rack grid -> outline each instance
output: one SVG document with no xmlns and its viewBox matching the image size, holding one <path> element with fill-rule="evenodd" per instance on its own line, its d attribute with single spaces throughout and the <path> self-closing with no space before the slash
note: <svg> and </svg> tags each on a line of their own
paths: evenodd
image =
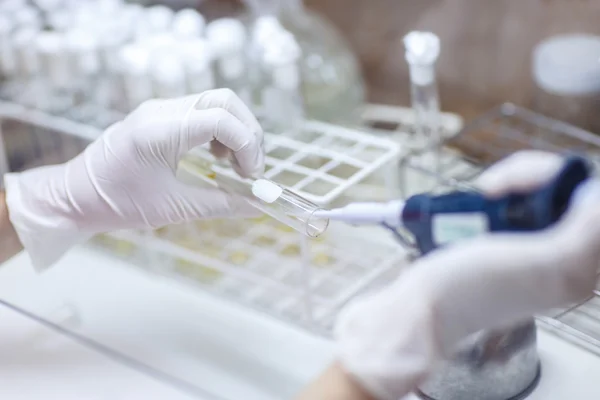
<svg viewBox="0 0 600 400">
<path fill-rule="evenodd" d="M 123 231 L 100 235 L 91 243 L 109 251 L 152 273 L 162 274 L 297 324 L 314 332 L 327 334 L 337 311 L 355 295 L 385 274 L 396 274 L 405 262 L 406 252 L 384 231 L 366 235 L 363 229 L 352 229 L 332 223 L 327 233 L 317 240 L 310 240 L 269 218 L 241 221 L 214 220 L 172 226 L 152 231 Z M 265 133 L 267 177 L 322 205 L 333 202 L 362 181 L 381 170 L 397 168 L 398 160 L 404 155 L 401 144 L 383 137 L 376 138 L 356 128 L 342 127 L 308 120 L 303 132 L 274 134 Z M 52 115 L 39 110 L 32 110 L 24 104 L 0 103 L 0 118 L 7 124 L 18 124 L 18 136 L 26 139 L 21 149 L 12 147 L 11 152 L 26 160 L 35 159 L 37 165 L 65 161 L 83 149 L 86 143 L 100 136 L 101 128 L 72 119 L 72 114 Z M 4 160 L 11 169 L 30 167 L 30 163 L 12 160 Z M 32 145 L 40 147 L 35 154 L 26 152 Z M 368 253 L 359 250 L 366 245 L 372 250 Z"/>
</svg>

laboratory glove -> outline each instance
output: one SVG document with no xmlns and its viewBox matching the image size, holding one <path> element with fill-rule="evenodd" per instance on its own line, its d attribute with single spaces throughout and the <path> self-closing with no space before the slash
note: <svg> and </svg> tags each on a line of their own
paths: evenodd
<svg viewBox="0 0 600 400">
<path fill-rule="evenodd" d="M 211 188 L 192 187 L 177 181 L 175 174 L 180 158 L 191 149 L 210 142 L 214 151 L 224 157 L 229 150 L 235 169 L 243 176 L 262 175 L 264 164 L 261 127 L 249 110 L 231 90 L 218 89 L 187 97 L 165 100 L 152 100 L 145 102 L 123 120 L 110 127 L 79 155 L 65 164 L 44 167 L 5 175 L 6 196 L 10 219 L 23 245 L 37 268 L 44 268 L 56 261 L 70 247 L 98 233 L 127 228 L 153 228 L 195 219 L 251 215 L 255 212 L 245 199 Z"/>
<path fill-rule="evenodd" d="M 335 331 L 341 363 L 352 376 L 378 399 L 398 400 L 416 388 L 437 363 L 451 357 L 460 341 L 482 329 L 497 328 L 519 321 L 537 313 L 584 299 L 591 294 L 595 286 L 600 254 L 600 191 L 598 181 L 594 181 L 560 221 L 549 229 L 534 233 L 494 233 L 441 248 L 418 260 L 387 287 L 358 299 L 341 312 Z M 515 154 L 492 167 L 477 182 L 481 189 L 490 196 L 500 196 L 509 192 L 525 192 L 535 189 L 553 177 L 563 165 L 564 159 L 555 154 L 533 151 L 526 151 Z"/>
</svg>

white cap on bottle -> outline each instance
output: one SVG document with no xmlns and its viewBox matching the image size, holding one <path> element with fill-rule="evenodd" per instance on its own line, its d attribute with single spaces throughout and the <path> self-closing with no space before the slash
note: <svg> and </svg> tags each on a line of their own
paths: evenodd
<svg viewBox="0 0 600 400">
<path fill-rule="evenodd" d="M 272 39 L 264 49 L 263 57 L 262 61 L 268 72 L 272 74 L 273 84 L 278 87 L 289 90 L 297 89 L 300 84 L 300 77 L 299 62 L 301 54 L 300 47 L 292 34 L 286 31 L 282 31 L 273 37 Z"/>
<path fill-rule="evenodd" d="M 154 33 L 141 40 L 137 43 L 143 46 L 149 51 L 154 53 L 169 50 L 179 45 L 177 39 L 173 36 L 171 32 L 162 32 L 158 33 Z"/>
<path fill-rule="evenodd" d="M 171 54 L 166 54 L 159 58 L 151 60 L 151 75 L 154 82 L 155 94 L 159 97 L 168 98 L 181 96 L 185 94 L 186 90 L 186 76 L 184 66 L 176 53 L 172 52 Z"/>
<path fill-rule="evenodd" d="M 68 32 L 66 36 L 66 43 L 67 49 L 71 55 L 75 65 L 77 72 L 86 75 L 92 75 L 98 72 L 100 68 L 99 53 L 99 47 L 95 36 L 87 31 L 79 29 L 75 29 Z"/>
<path fill-rule="evenodd" d="M 65 38 L 63 34 L 57 32 L 43 31 L 37 37 L 36 44 L 36 48 L 40 57 L 40 67 L 43 73 L 49 78 L 53 85 L 62 88 L 70 86 L 71 82 L 70 65 L 70 61 L 65 48 Z"/>
<path fill-rule="evenodd" d="M 247 39 L 247 34 L 244 26 L 241 21 L 231 18 L 222 18 L 209 23 L 206 28 L 206 35 L 208 39 L 214 55 L 217 60 L 217 63 L 220 74 L 226 79 L 237 79 L 243 75 L 245 70 L 245 56 L 244 51 Z"/>
<path fill-rule="evenodd" d="M 16 71 L 17 66 L 16 63 L 17 61 L 13 43 L 10 37 L 14 28 L 12 20 L 0 14 L 0 73 L 7 76 L 13 75 Z"/>
<path fill-rule="evenodd" d="M 186 41 L 179 45 L 179 51 L 187 73 L 187 77 L 189 92 L 196 93 L 215 88 L 215 80 L 212 65 L 213 57 L 212 50 L 207 40 L 199 38 Z"/>
<path fill-rule="evenodd" d="M 32 7 L 27 6 L 22 8 L 15 12 L 14 12 L 12 17 L 16 25 L 21 26 L 25 28 L 30 27 L 42 27 L 42 21 L 38 11 Z"/>
<path fill-rule="evenodd" d="M 166 31 L 170 29 L 172 24 L 174 15 L 174 11 L 166 6 L 160 5 L 157 5 L 147 8 L 145 16 L 149 25 L 154 32 Z"/>
<path fill-rule="evenodd" d="M 188 40 L 178 44 L 177 48 L 185 65 L 186 65 L 188 69 L 199 70 L 210 68 L 210 64 L 214 59 L 212 48 L 206 39 L 197 38 L 192 40 Z"/>
<path fill-rule="evenodd" d="M 29 76 L 35 76 L 39 71 L 39 61 L 38 54 L 36 50 L 36 41 L 37 35 L 41 32 L 37 29 L 31 28 L 24 28 L 26 29 L 21 29 L 14 33 L 13 38 L 13 43 L 20 71 Z"/>
<path fill-rule="evenodd" d="M 440 49 L 440 42 L 438 36 L 430 32 L 412 31 L 405 36 L 403 40 L 406 49 L 405 54 L 405 58 L 410 67 L 411 80 L 418 85 L 426 85 L 432 83 L 435 79 L 435 63 L 439 57 Z"/>
<path fill-rule="evenodd" d="M 96 0 L 96 5 L 98 12 L 104 15 L 113 15 L 121 11 L 124 5 L 125 5 L 123 0 Z"/>
<path fill-rule="evenodd" d="M 57 9 L 63 5 L 64 1 L 65 0 L 33 0 L 34 4 L 41 9 L 45 11 L 49 11 Z"/>
<path fill-rule="evenodd" d="M 200 13 L 193 9 L 182 9 L 175 14 L 173 21 L 172 28 L 173 32 L 176 37 L 185 39 L 199 37 L 203 34 L 206 24 L 205 18 Z"/>
<path fill-rule="evenodd" d="M 583 95 L 595 93 L 600 93 L 600 36 L 581 34 L 568 34 L 551 37 L 543 41 L 534 48 L 532 63 L 532 72 L 534 80 L 539 87 L 548 92 L 560 95 Z"/>
<path fill-rule="evenodd" d="M 222 18 L 210 22 L 206 27 L 206 36 L 210 43 L 216 56 L 218 57 L 232 54 L 242 52 L 246 43 L 247 35 L 245 28 L 241 21 L 233 18 Z"/>
<path fill-rule="evenodd" d="M 252 30 L 252 40 L 256 43 L 262 44 L 269 40 L 273 36 L 280 32 L 284 29 L 279 20 L 273 15 L 264 15 L 257 18 L 253 25 Z"/>
<path fill-rule="evenodd" d="M 52 13 L 48 15 L 48 23 L 50 27 L 54 30 L 59 31 L 65 31 L 70 28 L 73 24 L 85 26 L 92 21 L 91 14 L 89 19 L 81 22 L 73 17 L 72 12 L 64 10 L 59 10 Z M 80 17 L 80 13 L 76 13 L 74 17 L 78 18 Z"/>
<path fill-rule="evenodd" d="M 125 46 L 120 50 L 119 57 L 121 63 L 120 68 L 124 81 L 125 96 L 128 102 L 128 106 L 132 109 L 144 101 L 152 97 L 152 84 L 149 72 L 150 66 L 150 55 L 146 49 L 142 46 L 134 44 L 130 44 Z"/>
<path fill-rule="evenodd" d="M 0 11 L 8 13 L 6 14 L 8 15 L 12 15 L 12 13 L 24 7 L 28 7 L 27 2 L 26 0 L 5 0 L 1 2 L 0 3 Z"/>
<path fill-rule="evenodd" d="M 145 75 L 149 72 L 150 58 L 150 54 L 145 47 L 135 44 L 130 44 L 125 46 L 120 50 L 119 57 L 121 66 L 120 69 L 124 74 L 131 75 Z"/>
</svg>

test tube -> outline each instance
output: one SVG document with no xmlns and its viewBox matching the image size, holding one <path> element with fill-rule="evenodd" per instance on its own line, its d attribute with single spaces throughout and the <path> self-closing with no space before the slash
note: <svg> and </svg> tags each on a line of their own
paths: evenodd
<svg viewBox="0 0 600 400">
<path fill-rule="evenodd" d="M 415 126 L 416 130 L 413 144 L 420 148 L 433 148 L 435 153 L 439 153 L 439 147 L 441 143 L 439 99 L 435 71 L 435 64 L 439 55 L 440 47 L 439 39 L 435 34 L 428 32 L 412 31 L 403 38 L 406 50 L 405 57 L 409 67 L 411 86 L 411 94 L 412 106 L 416 116 Z M 439 172 L 439 162 L 436 161 L 435 170 Z"/>
<path fill-rule="evenodd" d="M 189 181 L 193 184 L 199 184 L 198 180 L 205 183 L 216 185 L 223 190 L 243 196 L 256 208 L 301 233 L 312 238 L 318 237 L 325 232 L 329 224 L 329 219 L 315 216 L 315 212 L 323 209 L 306 199 L 274 182 L 264 178 L 252 179 L 242 179 L 225 174 L 222 170 L 207 158 L 200 149 L 193 149 L 179 162 L 178 177 L 183 181 Z"/>
</svg>

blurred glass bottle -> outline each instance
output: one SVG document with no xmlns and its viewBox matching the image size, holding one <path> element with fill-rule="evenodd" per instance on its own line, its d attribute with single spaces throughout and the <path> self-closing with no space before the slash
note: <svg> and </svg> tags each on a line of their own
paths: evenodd
<svg viewBox="0 0 600 400">
<path fill-rule="evenodd" d="M 304 118 L 304 110 L 303 97 L 301 91 L 301 78 L 299 62 L 301 58 L 301 51 L 293 35 L 286 31 L 282 31 L 277 33 L 268 44 L 264 47 L 259 64 L 261 68 L 261 75 L 264 79 L 264 84 L 261 88 L 261 94 L 260 103 L 262 107 L 263 124 L 266 130 L 274 133 L 287 132 L 295 132 L 301 129 Z"/>
<path fill-rule="evenodd" d="M 246 56 L 247 33 L 244 26 L 239 20 L 231 18 L 222 18 L 210 22 L 206 27 L 206 37 L 210 45 L 214 58 L 216 70 L 216 86 L 220 88 L 229 88 L 235 92 L 246 104 L 252 104 L 250 88 L 250 81 L 247 76 L 248 70 L 248 61 Z"/>
<path fill-rule="evenodd" d="M 312 118 L 329 121 L 350 122 L 356 118 L 356 109 L 364 103 L 365 97 L 364 84 L 357 59 L 345 41 L 332 24 L 318 15 L 305 9 L 301 0 L 243 0 L 253 15 L 254 28 L 267 18 L 272 20 L 274 15 L 288 31 L 294 34 L 302 52 L 302 57 L 300 61 L 302 86 L 307 115 Z M 261 30 L 253 29 L 253 34 Z"/>
<path fill-rule="evenodd" d="M 532 59 L 532 73 L 537 89 L 533 107 L 536 111 L 549 117 L 564 121 L 600 135 L 600 36 L 580 34 L 567 34 L 551 37 L 543 41 L 534 48 Z"/>
</svg>

